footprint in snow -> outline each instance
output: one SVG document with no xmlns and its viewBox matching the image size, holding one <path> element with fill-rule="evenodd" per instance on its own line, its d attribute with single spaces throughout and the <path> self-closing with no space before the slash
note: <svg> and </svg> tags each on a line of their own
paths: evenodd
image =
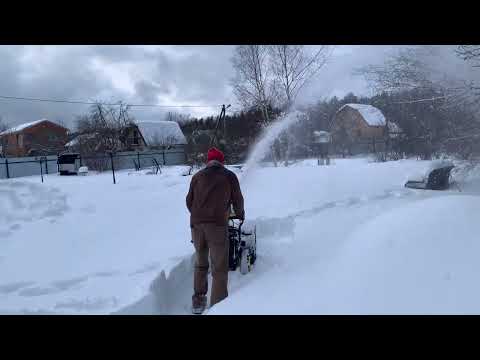
<svg viewBox="0 0 480 360">
<path fill-rule="evenodd" d="M 94 277 L 109 277 L 114 276 L 120 273 L 117 271 L 105 271 L 103 272 L 98 272 L 91 275 Z"/>
<path fill-rule="evenodd" d="M 0 293 L 4 294 L 8 294 L 19 290 L 26 287 L 30 286 L 34 284 L 34 282 L 30 281 L 21 281 L 19 282 L 15 282 L 2 285 L 0 285 Z"/>
<path fill-rule="evenodd" d="M 13 231 L 18 230 L 22 227 L 21 226 L 20 224 L 14 224 L 10 226 L 9 230 Z"/>
<path fill-rule="evenodd" d="M 90 277 L 86 276 L 81 276 L 83 277 L 80 277 L 64 280 L 57 281 L 52 283 L 53 286 L 62 291 L 67 290 L 81 283 L 86 281 Z"/>
<path fill-rule="evenodd" d="M 47 288 L 39 287 L 34 287 L 32 288 L 27 288 L 23 290 L 18 293 L 20 296 L 28 297 L 32 297 L 46 295 L 57 293 L 61 291 L 57 288 L 53 288 L 51 287 Z"/>
</svg>

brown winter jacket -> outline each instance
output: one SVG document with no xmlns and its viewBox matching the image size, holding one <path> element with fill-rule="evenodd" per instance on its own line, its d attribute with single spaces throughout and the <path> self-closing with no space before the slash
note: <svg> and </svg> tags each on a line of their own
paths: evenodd
<svg viewBox="0 0 480 360">
<path fill-rule="evenodd" d="M 189 191 L 186 200 L 187 207 L 190 212 L 190 226 L 201 223 L 215 223 L 219 225 L 227 225 L 230 207 L 231 203 L 237 217 L 244 220 L 244 202 L 237 176 L 231 171 L 227 169 L 219 162 L 214 160 L 209 162 L 206 167 L 194 175 L 191 181 Z"/>
</svg>

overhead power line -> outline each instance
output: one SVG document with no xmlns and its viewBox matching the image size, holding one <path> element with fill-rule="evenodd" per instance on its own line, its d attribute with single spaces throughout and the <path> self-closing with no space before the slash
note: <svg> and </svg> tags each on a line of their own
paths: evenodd
<svg viewBox="0 0 480 360">
<path fill-rule="evenodd" d="M 8 96 L 0 95 L 0 99 L 18 100 L 31 101 L 44 102 L 63 103 L 76 104 L 91 105 L 95 105 L 100 104 L 110 106 L 117 106 L 124 105 L 132 107 L 149 107 L 172 108 L 211 108 L 220 107 L 223 105 L 171 105 L 149 104 L 132 104 L 120 102 L 112 103 L 107 103 L 87 101 L 63 100 L 56 99 L 36 98 L 20 97 Z"/>
</svg>

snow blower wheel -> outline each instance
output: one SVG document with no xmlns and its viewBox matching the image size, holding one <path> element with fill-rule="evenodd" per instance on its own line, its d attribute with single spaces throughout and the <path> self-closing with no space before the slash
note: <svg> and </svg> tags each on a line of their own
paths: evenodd
<svg viewBox="0 0 480 360">
<path fill-rule="evenodd" d="M 240 259 L 240 273 L 244 275 L 248 273 L 250 270 L 250 260 L 249 251 L 250 250 L 247 249 L 243 250 Z"/>
<path fill-rule="evenodd" d="M 236 271 L 239 266 L 240 268 L 240 273 L 244 275 L 251 271 L 253 265 L 256 259 L 256 228 L 248 229 L 243 228 L 244 222 L 235 217 L 230 217 L 228 227 L 229 249 L 229 267 L 230 271 Z"/>
</svg>

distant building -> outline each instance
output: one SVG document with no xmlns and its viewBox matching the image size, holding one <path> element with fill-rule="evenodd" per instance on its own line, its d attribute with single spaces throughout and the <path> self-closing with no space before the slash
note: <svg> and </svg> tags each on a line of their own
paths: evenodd
<svg viewBox="0 0 480 360">
<path fill-rule="evenodd" d="M 68 135 L 68 129 L 51 121 L 45 119 L 41 119 L 33 122 L 22 124 L 4 131 L 0 133 L 0 145 L 3 156 L 11 156 L 18 157 L 56 154 L 63 150 L 64 146 L 67 141 Z"/>
<path fill-rule="evenodd" d="M 126 149 L 131 150 L 175 148 L 184 149 L 187 143 L 187 141 L 178 123 L 173 121 L 138 121 L 125 129 L 122 135 L 122 140 Z"/>
<path fill-rule="evenodd" d="M 336 150 L 353 155 L 357 153 L 374 152 L 384 150 L 387 137 L 394 138 L 400 135 L 402 131 L 398 125 L 390 121 L 387 122 L 386 118 L 380 110 L 374 106 L 362 104 L 346 104 L 339 109 L 335 115 L 333 123 L 332 132 L 333 142 Z"/>
<path fill-rule="evenodd" d="M 184 150 L 187 143 L 186 139 L 178 123 L 171 121 L 138 121 L 124 128 L 118 138 L 118 142 L 114 144 L 116 149 L 120 151 L 137 151 L 161 149 L 177 149 Z M 106 145 L 104 139 L 100 133 L 87 133 L 78 135 L 69 141 L 65 146 L 70 151 L 76 151 L 82 153 L 100 153 L 110 149 Z M 113 145 L 109 143 L 108 146 Z"/>
</svg>

